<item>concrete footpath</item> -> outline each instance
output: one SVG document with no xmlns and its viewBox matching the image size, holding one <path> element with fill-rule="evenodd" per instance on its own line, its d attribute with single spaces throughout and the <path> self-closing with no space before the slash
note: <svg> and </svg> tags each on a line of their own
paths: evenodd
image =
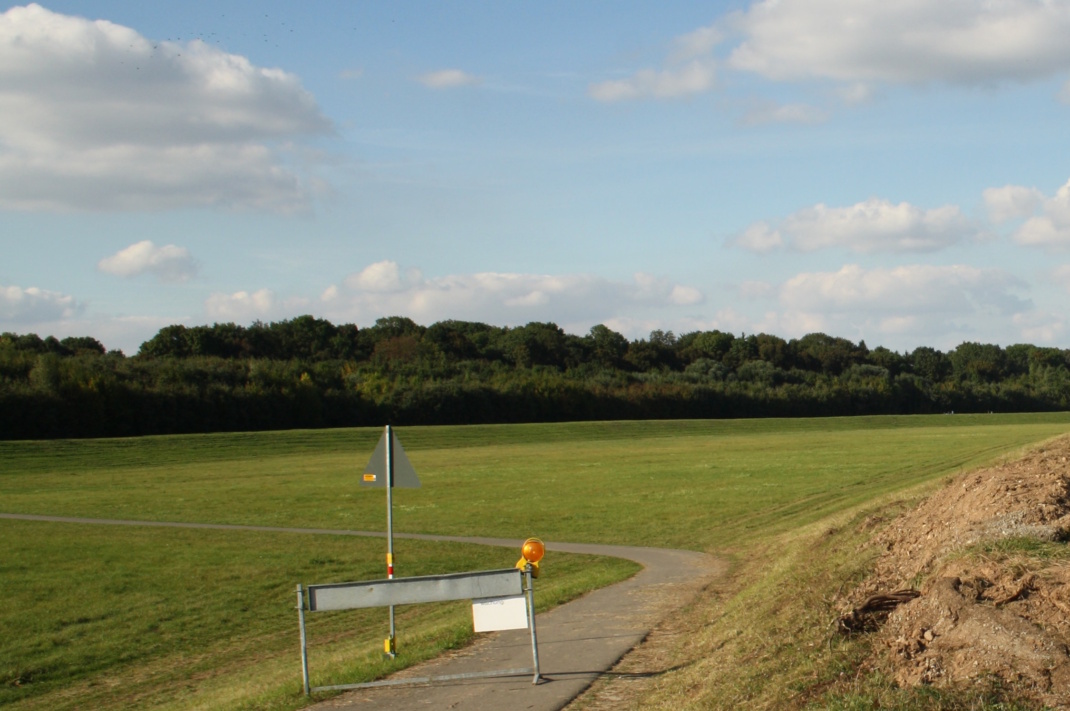
<svg viewBox="0 0 1070 711">
<path fill-rule="evenodd" d="M 725 562 L 697 552 L 635 547 L 547 542 L 547 550 L 612 556 L 634 560 L 645 568 L 633 578 L 593 592 L 536 618 L 542 681 L 534 686 L 530 675 L 354 690 L 311 707 L 318 710 L 390 708 L 395 709 L 452 709 L 482 711 L 523 709 L 550 711 L 563 708 L 644 639 L 657 622 L 689 602 L 703 587 L 727 571 Z M 531 637 L 527 629 L 491 634 L 470 647 L 400 672 L 390 678 L 423 677 L 528 667 L 532 665 Z M 519 548 L 523 541 L 515 540 L 446 537 L 449 540 Z M 430 536 L 404 536 L 441 540 Z"/>
<path fill-rule="evenodd" d="M 354 690 L 310 707 L 319 710 L 388 708 L 395 709 L 451 709 L 482 711 L 523 709 L 550 711 L 563 708 L 646 637 L 656 624 L 689 602 L 704 587 L 727 571 L 727 563 L 710 555 L 689 551 L 608 545 L 547 542 L 547 553 L 562 552 L 612 556 L 633 560 L 645 568 L 633 578 L 593 592 L 536 617 L 542 682 L 533 686 L 531 675 Z M 399 672 L 392 679 L 446 675 L 532 667 L 530 632 L 521 630 L 488 634 L 469 647 Z M 90 524 L 257 531 L 319 535 L 385 536 L 382 532 L 175 522 L 162 522 L 0 513 L 0 518 Z M 396 538 L 449 541 L 511 547 L 519 551 L 523 540 L 394 533 Z"/>
</svg>

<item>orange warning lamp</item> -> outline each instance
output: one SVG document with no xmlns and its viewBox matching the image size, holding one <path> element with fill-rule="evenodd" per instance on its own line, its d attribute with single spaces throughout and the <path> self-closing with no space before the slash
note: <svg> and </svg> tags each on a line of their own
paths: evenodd
<svg viewBox="0 0 1070 711">
<path fill-rule="evenodd" d="M 537 564 L 543 557 L 545 553 L 545 545 L 539 538 L 529 538 L 524 543 L 522 547 L 522 555 L 524 560 L 533 564 Z"/>
</svg>

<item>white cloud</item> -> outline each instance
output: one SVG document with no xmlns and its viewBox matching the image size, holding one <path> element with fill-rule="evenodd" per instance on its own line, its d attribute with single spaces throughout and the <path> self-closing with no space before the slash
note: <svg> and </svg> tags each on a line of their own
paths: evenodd
<svg viewBox="0 0 1070 711">
<path fill-rule="evenodd" d="M 673 40 L 669 55 L 660 69 L 645 68 L 624 79 L 610 80 L 589 85 L 587 94 L 596 101 L 609 102 L 643 99 L 676 99 L 707 92 L 715 86 L 717 65 L 713 55 L 714 48 L 724 38 L 721 30 L 714 26 L 708 26 L 680 36 Z"/>
<path fill-rule="evenodd" d="M 733 27 L 745 37 L 731 53 L 728 64 L 737 69 L 753 72 L 774 80 L 827 79 L 853 83 L 874 81 L 900 83 L 944 82 L 966 84 L 987 84 L 1006 81 L 1027 81 L 1047 77 L 1070 68 L 1070 3 L 1039 0 L 944 0 L 935 3 L 928 0 L 763 0 L 729 18 Z"/>
<path fill-rule="evenodd" d="M 698 289 L 641 273 L 627 283 L 584 274 L 548 275 L 489 272 L 424 278 L 417 269 L 404 272 L 395 262 L 386 261 L 371 265 L 324 291 L 321 304 L 333 320 L 366 323 L 385 314 L 404 314 L 421 323 L 430 323 L 445 319 L 477 320 L 502 325 L 525 323 L 534 320 L 553 321 L 564 324 L 597 324 L 637 309 L 670 309 L 701 304 L 705 298 Z"/>
<path fill-rule="evenodd" d="M 1033 217 L 1020 227 L 1014 237 L 1017 242 L 1025 246 L 1052 248 L 1063 248 L 1070 247 L 1070 224 L 1058 222 L 1049 216 Z"/>
<path fill-rule="evenodd" d="M 374 292 L 394 292 L 402 290 L 405 286 L 400 267 L 395 261 L 382 261 L 370 265 L 361 271 L 346 278 L 345 283 L 351 290 Z"/>
<path fill-rule="evenodd" d="M 1044 199 L 1043 193 L 1035 188 L 1029 188 L 1021 186 L 1007 185 L 1000 188 L 988 188 L 983 193 L 983 198 L 992 221 L 996 223 L 1001 223 L 1019 218 L 1031 216 L 1042 203 Z"/>
<path fill-rule="evenodd" d="M 713 87 L 716 73 L 713 60 L 694 60 L 683 66 L 661 70 L 643 69 L 627 79 L 607 81 L 590 85 L 588 93 L 591 97 L 599 101 L 606 102 L 652 98 L 661 99 L 675 99 L 705 92 Z"/>
<path fill-rule="evenodd" d="M 1016 314 L 1013 319 L 1013 323 L 1018 329 L 1021 341 L 1037 345 L 1042 344 L 1057 344 L 1062 345 L 1067 323 L 1063 315 L 1039 311 L 1034 313 Z"/>
<path fill-rule="evenodd" d="M 1070 293 L 1070 264 L 1064 264 L 1054 269 L 1051 273 L 1054 281 Z"/>
<path fill-rule="evenodd" d="M 802 104 L 779 104 L 767 102 L 762 102 L 751 108 L 742 121 L 748 125 L 759 125 L 775 123 L 787 123 L 810 124 L 820 123 L 828 120 L 828 112 L 813 106 Z"/>
<path fill-rule="evenodd" d="M 675 38 L 672 43 L 672 50 L 668 59 L 669 63 L 680 64 L 698 58 L 706 58 L 710 56 L 714 49 L 724 38 L 723 32 L 715 26 L 707 26 Z"/>
<path fill-rule="evenodd" d="M 292 141 L 302 136 L 329 133 L 333 128 L 295 76 L 281 70 L 255 66 L 243 57 L 226 53 L 195 40 L 187 44 L 152 41 L 124 26 L 54 13 L 34 4 L 0 13 L 0 207 L 31 210 L 148 210 L 190 206 L 225 206 L 287 212 L 306 208 L 316 184 L 294 167 Z"/>
<path fill-rule="evenodd" d="M 780 231 L 773 228 L 765 221 L 760 221 L 749 226 L 736 238 L 735 243 L 745 249 L 762 253 L 769 252 L 784 245 L 784 241 Z"/>
<path fill-rule="evenodd" d="M 919 265 L 885 268 L 865 269 L 857 265 L 846 265 L 836 272 L 802 273 L 790 279 L 780 288 L 781 304 L 803 311 L 833 313 L 878 313 L 900 317 L 944 313 L 971 313 L 977 310 L 1002 314 L 1010 314 L 1026 309 L 1029 304 L 1012 293 L 1025 284 L 1002 270 L 978 268 L 964 265 L 941 266 Z"/>
<path fill-rule="evenodd" d="M 1061 187 L 1052 198 L 1043 200 L 1042 214 L 1029 219 L 1014 233 L 1014 240 L 1021 245 L 1048 248 L 1070 248 L 1070 181 Z"/>
<path fill-rule="evenodd" d="M 313 303 L 310 299 L 300 296 L 281 298 L 269 289 L 264 288 L 251 292 L 243 290 L 231 293 L 215 292 L 205 300 L 204 307 L 205 315 L 211 320 L 219 322 L 249 323 L 255 320 L 271 321 L 290 318 L 309 313 Z M 327 301 L 328 293 L 321 297 L 321 302 Z"/>
<path fill-rule="evenodd" d="M 904 202 L 897 204 L 872 197 L 867 201 L 846 207 L 834 208 L 821 204 L 791 214 L 776 229 L 764 222 L 754 223 L 735 240 L 736 245 L 755 251 L 769 251 L 783 244 L 802 251 L 811 251 L 827 248 L 844 248 L 857 253 L 892 252 L 919 252 L 934 251 L 980 235 L 975 224 L 964 216 L 958 207 L 948 206 L 925 210 Z"/>
<path fill-rule="evenodd" d="M 682 306 L 687 306 L 699 304 L 703 302 L 705 298 L 701 291 L 694 287 L 679 285 L 675 285 L 670 292 L 668 300 L 671 304 Z"/>
<path fill-rule="evenodd" d="M 842 102 L 848 105 L 860 105 L 870 102 L 874 96 L 874 88 L 870 85 L 862 82 L 858 82 L 853 84 L 841 87 L 837 92 Z"/>
<path fill-rule="evenodd" d="M 418 81 L 426 87 L 436 89 L 444 89 L 475 85 L 481 83 L 480 78 L 458 69 L 444 69 L 437 71 L 431 72 L 418 77 Z"/>
<path fill-rule="evenodd" d="M 30 324 L 42 322 L 53 322 L 73 317 L 84 309 L 72 296 L 35 287 L 24 288 L 13 286 L 0 286 L 0 321 L 15 324 Z"/>
<path fill-rule="evenodd" d="M 751 300 L 764 298 L 774 291 L 774 286 L 768 282 L 751 280 L 742 282 L 738 288 L 739 295 L 742 299 Z"/>
<path fill-rule="evenodd" d="M 867 269 L 857 265 L 846 265 L 837 271 L 801 273 L 780 284 L 777 294 L 781 309 L 747 321 L 746 330 L 773 333 L 786 338 L 800 337 L 808 333 L 823 332 L 855 340 L 864 339 L 870 346 L 881 345 L 909 350 L 922 344 L 947 350 L 966 340 L 1009 343 L 1021 341 L 1026 333 L 1040 334 L 1040 328 L 1053 322 L 1037 311 L 1030 300 L 1019 295 L 1029 286 L 1006 271 L 961 265 L 938 266 L 922 265 Z"/>
<path fill-rule="evenodd" d="M 173 245 L 157 246 L 149 239 L 134 244 L 99 262 L 97 266 L 100 271 L 124 277 L 131 277 L 146 273 L 153 274 L 163 282 L 181 282 L 187 280 L 196 274 L 197 266 L 188 249 Z"/>
</svg>

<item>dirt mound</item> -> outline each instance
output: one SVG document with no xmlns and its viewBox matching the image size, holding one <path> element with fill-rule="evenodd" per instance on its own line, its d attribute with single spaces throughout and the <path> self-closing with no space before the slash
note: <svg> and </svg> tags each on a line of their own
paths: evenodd
<svg viewBox="0 0 1070 711">
<path fill-rule="evenodd" d="M 883 549 L 872 576 L 849 596 L 840 625 L 847 631 L 876 630 L 874 664 L 903 685 L 931 684 L 937 687 L 994 682 L 1038 703 L 1061 708 L 1070 707 L 1070 561 L 1061 542 L 1070 537 L 1070 438 L 1062 438 L 1031 451 L 1021 459 L 963 475 L 910 512 L 896 519 L 869 543 Z"/>
</svg>

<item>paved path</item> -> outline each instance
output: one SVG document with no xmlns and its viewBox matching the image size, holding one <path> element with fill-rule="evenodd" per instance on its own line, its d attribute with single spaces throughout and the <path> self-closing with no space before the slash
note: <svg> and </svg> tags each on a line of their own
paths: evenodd
<svg viewBox="0 0 1070 711">
<path fill-rule="evenodd" d="M 593 592 L 536 618 L 543 683 L 533 686 L 531 675 L 355 690 L 311 707 L 320 710 L 389 708 L 396 709 L 460 709 L 478 711 L 523 709 L 550 711 L 563 708 L 647 636 L 656 623 L 688 602 L 706 585 L 726 571 L 726 562 L 698 552 L 623 546 L 547 542 L 547 550 L 613 556 L 636 561 L 645 568 L 633 578 Z M 437 676 L 481 671 L 531 667 L 530 634 L 525 630 L 489 634 L 467 648 L 397 673 L 392 678 Z M 298 534 L 384 536 L 382 532 L 81 518 L 0 513 L 0 518 L 73 523 L 263 531 Z M 521 540 L 394 533 L 396 538 L 451 541 L 520 548 Z"/>
</svg>

